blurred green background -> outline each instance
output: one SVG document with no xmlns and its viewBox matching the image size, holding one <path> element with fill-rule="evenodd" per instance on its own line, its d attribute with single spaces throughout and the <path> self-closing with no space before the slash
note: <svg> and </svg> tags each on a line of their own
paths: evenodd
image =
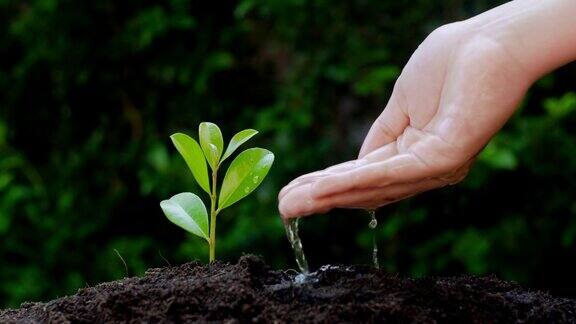
<svg viewBox="0 0 576 324">
<path fill-rule="evenodd" d="M 78 288 L 124 277 L 125 269 L 114 248 L 125 258 L 130 275 L 142 274 L 147 268 L 208 258 L 205 244 L 169 223 L 159 208 L 159 201 L 182 191 L 201 191 L 168 139 L 173 132 L 184 131 L 196 137 L 198 122 L 210 120 L 221 125 L 226 139 L 245 127 L 261 130 L 253 144 L 275 151 L 276 161 L 266 181 L 254 195 L 219 215 L 217 254 L 221 259 L 234 261 L 243 253 L 262 254 L 273 267 L 296 267 L 276 209 L 276 192 L 294 176 L 355 157 L 368 127 L 387 101 L 394 81 L 413 50 L 437 26 L 474 15 L 502 2 L 489 0 L 407 1 L 375 0 L 336 1 L 318 0 L 274 0 L 210 1 L 182 0 L 146 1 L 0 0 L 0 271 L 0 307 L 15 306 L 24 301 L 45 300 L 75 292 Z M 562 295 L 576 296 L 576 200 L 576 68 L 573 64 L 540 80 L 531 90 L 518 114 L 486 148 L 469 177 L 460 185 L 433 192 L 379 210 L 381 261 L 387 270 L 410 276 L 495 273 L 500 277 Z M 371 241 L 366 213 L 338 209 L 327 216 L 302 220 L 301 229 L 306 253 L 313 268 L 325 263 L 370 263 Z"/>
</svg>

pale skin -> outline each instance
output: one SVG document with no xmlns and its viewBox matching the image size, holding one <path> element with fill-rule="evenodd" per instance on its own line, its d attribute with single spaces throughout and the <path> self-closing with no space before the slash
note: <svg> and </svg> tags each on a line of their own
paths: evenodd
<svg viewBox="0 0 576 324">
<path fill-rule="evenodd" d="M 576 0 L 515 0 L 466 20 L 442 26 L 430 34 L 414 52 L 397 80 L 389 101 L 370 129 L 356 159 L 298 177 L 283 188 L 279 195 L 279 210 L 284 219 L 328 212 L 334 208 L 350 208 L 373 209 L 410 197 L 422 192 L 458 183 L 466 176 L 477 155 L 513 114 L 530 86 L 543 75 L 576 59 Z"/>
</svg>

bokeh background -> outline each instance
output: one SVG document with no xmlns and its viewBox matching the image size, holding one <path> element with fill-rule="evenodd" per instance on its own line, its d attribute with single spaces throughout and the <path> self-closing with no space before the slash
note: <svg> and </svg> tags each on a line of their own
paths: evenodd
<svg viewBox="0 0 576 324">
<path fill-rule="evenodd" d="M 79 288 L 123 277 L 126 271 L 115 250 L 126 260 L 129 275 L 142 274 L 147 268 L 207 259 L 207 246 L 168 222 L 159 208 L 159 201 L 182 191 L 201 191 L 168 139 L 177 130 L 196 136 L 199 121 L 214 121 L 222 127 L 226 139 L 245 127 L 261 130 L 252 144 L 272 149 L 277 159 L 266 181 L 254 195 L 219 215 L 217 256 L 232 262 L 244 253 L 261 254 L 276 268 L 296 267 L 276 209 L 276 192 L 294 176 L 355 157 L 370 124 L 385 105 L 395 79 L 413 50 L 435 27 L 477 14 L 502 2 L 487 0 L 406 1 L 374 0 L 337 1 L 319 0 L 182 0 L 148 1 L 0 0 L 0 307 L 16 306 L 25 301 L 45 300 L 73 293 Z M 576 111 L 576 68 L 573 64 L 541 79 L 531 90 L 518 113 L 485 149 L 468 178 L 460 185 L 425 194 L 378 210 L 382 265 L 390 272 L 413 276 L 494 273 L 503 278 L 565 296 L 576 296 Z M 339 210 L 300 222 L 305 251 L 313 268 L 325 263 L 370 263 L 371 241 L 366 212 Z"/>
</svg>

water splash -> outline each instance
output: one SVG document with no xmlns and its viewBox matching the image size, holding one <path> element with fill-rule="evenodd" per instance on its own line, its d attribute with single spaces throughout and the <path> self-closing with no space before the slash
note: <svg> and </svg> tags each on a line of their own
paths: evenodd
<svg viewBox="0 0 576 324">
<path fill-rule="evenodd" d="M 305 257 L 301 241 L 298 232 L 298 226 L 299 218 L 293 218 L 288 220 L 285 224 L 285 228 L 288 239 L 291 245 L 294 252 L 297 264 L 301 273 L 300 275 L 295 278 L 296 282 L 304 282 L 306 277 L 309 273 L 308 263 Z"/>
<path fill-rule="evenodd" d="M 378 223 L 376 217 L 375 210 L 370 210 L 369 212 L 371 219 L 369 225 L 369 226 L 372 231 L 373 247 L 372 256 L 373 266 L 377 269 L 379 269 L 378 250 L 376 235 L 377 234 L 376 230 Z"/>
</svg>

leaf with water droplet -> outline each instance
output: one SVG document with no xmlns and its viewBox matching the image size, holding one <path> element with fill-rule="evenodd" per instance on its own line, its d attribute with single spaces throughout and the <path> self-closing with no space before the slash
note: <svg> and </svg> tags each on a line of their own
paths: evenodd
<svg viewBox="0 0 576 324">
<path fill-rule="evenodd" d="M 252 148 L 244 151 L 235 158 L 228 169 L 224 178 L 219 198 L 218 207 L 220 210 L 228 207 L 245 197 L 258 187 L 266 176 L 273 163 L 274 159 L 273 153 L 265 149 L 259 148 Z"/>
<path fill-rule="evenodd" d="M 220 158 L 223 151 L 223 146 L 224 146 L 222 134 L 218 126 L 215 124 L 208 122 L 202 122 L 199 126 L 199 137 L 200 145 L 209 164 L 212 169 L 213 170 L 217 168 L 220 161 Z"/>
<path fill-rule="evenodd" d="M 230 141 L 226 150 L 226 151 L 222 157 L 221 161 L 223 161 L 235 152 L 236 149 L 251 138 L 257 134 L 259 132 L 253 129 L 246 129 L 241 131 L 234 135 Z"/>
<path fill-rule="evenodd" d="M 167 200 L 163 200 L 160 205 L 167 218 L 173 223 L 191 233 L 207 240 L 209 240 L 208 229 L 208 216 L 207 211 L 201 199 L 193 193 L 185 192 L 176 195 Z"/>
</svg>

